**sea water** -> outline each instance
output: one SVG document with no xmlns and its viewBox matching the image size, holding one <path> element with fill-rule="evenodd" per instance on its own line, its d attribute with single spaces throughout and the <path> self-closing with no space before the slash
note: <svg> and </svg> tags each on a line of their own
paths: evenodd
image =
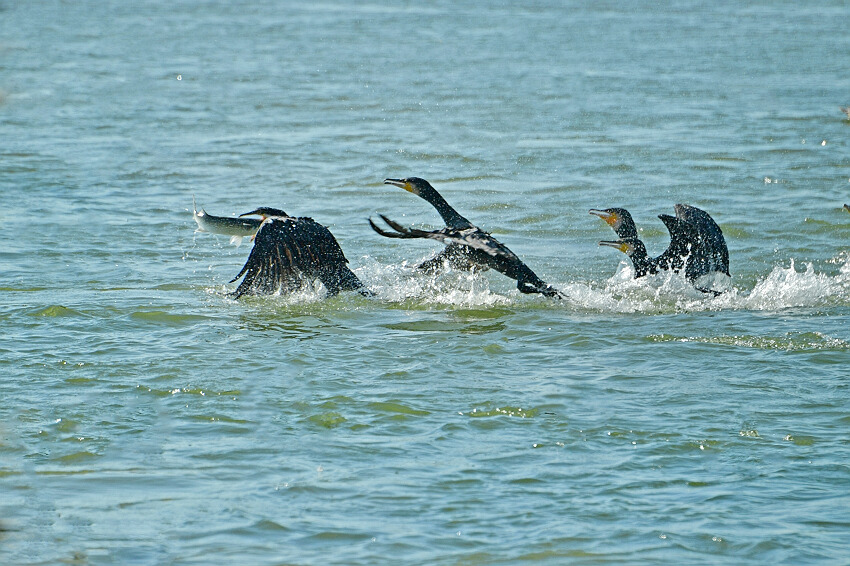
<svg viewBox="0 0 850 566">
<path fill-rule="evenodd" d="M 355 564 L 847 563 L 850 555 L 850 213 L 849 121 L 838 107 L 850 104 L 850 39 L 844 2 L 497 3 L 485 2 L 20 2 L 0 1 L 0 523 L 0 560 L 5 564 Z M 327 300 L 321 287 L 287 297 L 229 298 L 252 244 L 194 231 L 192 197 L 211 214 L 234 215 L 267 205 L 328 225 L 374 298 L 347 292 Z M 440 228 L 440 218 L 426 202 L 381 180 L 424 176 L 466 217 L 504 242 L 566 299 L 520 295 L 513 282 L 495 272 L 418 274 L 414 267 L 441 249 L 439 242 L 386 240 L 370 230 L 366 219 L 380 212 L 408 226 Z M 698 292 L 679 276 L 664 273 L 635 281 L 626 256 L 596 243 L 614 235 L 589 209 L 619 206 L 630 210 L 651 255 L 662 253 L 669 238 L 658 216 L 678 202 L 701 207 L 717 220 L 728 242 L 732 275 L 717 298 Z"/>
</svg>

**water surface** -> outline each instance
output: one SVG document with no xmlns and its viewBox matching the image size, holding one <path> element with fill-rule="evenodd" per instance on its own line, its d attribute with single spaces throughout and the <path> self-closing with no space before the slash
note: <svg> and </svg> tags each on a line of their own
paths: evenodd
<svg viewBox="0 0 850 566">
<path fill-rule="evenodd" d="M 134 3 L 3 2 L 0 6 L 0 222 L 4 236 L 0 257 L 0 376 L 0 558 L 8 564 L 359 564 L 842 563 L 850 553 L 850 407 L 846 374 L 850 355 L 850 216 L 840 207 L 850 199 L 849 123 L 837 108 L 850 103 L 849 39 L 843 2 L 758 4 L 678 2 L 655 6 L 537 2 L 514 8 L 482 2 L 414 4 L 174 3 L 150 0 Z M 234 215 L 265 204 L 329 225 L 374 298 L 348 294 L 325 300 L 320 289 L 288 297 L 230 299 L 227 295 L 251 245 L 231 246 L 226 237 L 193 232 L 192 196 L 211 214 Z M 411 267 L 439 250 L 438 243 L 382 240 L 365 223 L 377 211 L 420 228 L 440 225 L 429 204 L 380 181 L 414 174 L 428 179 L 468 218 L 494 234 L 568 297 L 560 302 L 522 295 L 499 273 L 417 275 Z M 657 217 L 681 201 L 706 209 L 718 220 L 729 244 L 732 274 L 727 293 L 711 299 L 666 274 L 634 282 L 622 254 L 596 244 L 613 233 L 587 209 L 620 206 L 630 209 L 652 254 L 664 250 L 667 234 Z"/>
</svg>

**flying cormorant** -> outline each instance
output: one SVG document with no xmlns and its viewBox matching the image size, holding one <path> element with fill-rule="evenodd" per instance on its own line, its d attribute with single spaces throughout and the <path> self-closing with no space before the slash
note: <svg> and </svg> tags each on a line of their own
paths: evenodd
<svg viewBox="0 0 850 566">
<path fill-rule="evenodd" d="M 474 225 L 454 209 L 426 180 L 414 177 L 403 179 L 386 179 L 384 183 L 400 187 L 422 198 L 433 205 L 446 223 L 446 227 L 440 230 L 428 231 L 406 228 L 384 216 L 379 215 L 395 232 L 390 232 L 377 226 L 369 219 L 370 226 L 381 235 L 392 238 L 424 238 L 440 240 L 448 245 L 434 258 L 419 265 L 418 269 L 434 272 L 439 270 L 445 262 L 457 269 L 492 268 L 517 281 L 517 289 L 523 293 L 539 293 L 548 297 L 563 298 L 562 294 L 541 279 L 508 248 L 489 234 Z"/>
<path fill-rule="evenodd" d="M 195 213 L 200 229 L 207 231 L 239 237 L 250 235 L 252 229 L 256 232 L 253 236 L 254 245 L 244 266 L 231 283 L 245 276 L 232 295 L 235 299 L 247 294 L 260 295 L 279 293 L 290 293 L 315 280 L 321 281 L 330 297 L 342 291 L 356 290 L 364 294 L 370 294 L 359 279 L 347 266 L 348 262 L 335 238 L 327 228 L 308 217 L 291 217 L 284 210 L 262 207 L 241 215 L 236 219 Z M 260 216 L 260 220 L 242 218 L 255 215 Z"/>
<path fill-rule="evenodd" d="M 635 224 L 629 212 L 621 208 L 611 208 L 603 210 L 594 209 L 589 212 L 603 219 L 612 227 L 620 239 L 613 241 L 600 241 L 599 245 L 617 248 L 629 256 L 635 268 L 635 278 L 656 273 L 661 270 L 671 270 L 678 273 L 684 266 L 686 278 L 692 283 L 701 276 L 716 272 L 730 276 L 728 250 L 721 229 L 706 211 L 689 205 L 678 204 L 674 207 L 676 216 L 663 214 L 659 216 L 669 231 L 671 240 L 667 250 L 656 258 L 648 256 L 645 246 L 639 238 Z M 710 290 L 697 288 L 702 291 L 716 293 Z"/>
</svg>

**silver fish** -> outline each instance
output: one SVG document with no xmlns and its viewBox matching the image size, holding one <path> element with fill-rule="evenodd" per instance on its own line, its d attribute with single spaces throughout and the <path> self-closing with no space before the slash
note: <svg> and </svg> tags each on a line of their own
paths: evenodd
<svg viewBox="0 0 850 566">
<path fill-rule="evenodd" d="M 224 217 L 211 215 L 207 213 L 203 209 L 199 212 L 197 211 L 194 197 L 193 195 L 193 218 L 198 226 L 197 231 L 226 235 L 231 237 L 230 242 L 239 246 L 244 237 L 251 237 L 255 236 L 263 220 L 263 219 L 246 218 Z"/>
</svg>

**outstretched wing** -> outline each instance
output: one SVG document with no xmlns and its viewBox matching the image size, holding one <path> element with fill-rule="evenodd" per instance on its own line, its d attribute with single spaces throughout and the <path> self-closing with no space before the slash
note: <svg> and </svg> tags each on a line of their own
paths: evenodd
<svg viewBox="0 0 850 566">
<path fill-rule="evenodd" d="M 730 276 L 729 265 L 729 254 L 725 239 L 719 226 L 707 212 L 693 206 L 682 204 L 676 204 L 674 208 L 676 213 L 676 217 L 694 226 L 699 238 L 698 244 L 701 248 L 700 254 L 705 260 L 700 270 L 706 273 L 718 271 Z"/>
<path fill-rule="evenodd" d="M 438 230 L 428 231 L 405 227 L 383 215 L 379 214 L 381 218 L 394 232 L 388 231 L 377 226 L 370 217 L 369 222 L 374 231 L 383 236 L 393 238 L 423 238 L 432 239 L 448 243 L 454 243 L 484 252 L 488 255 L 497 258 L 515 260 L 519 261 L 516 255 L 486 232 L 476 227 L 460 229 L 446 227 Z"/>
<path fill-rule="evenodd" d="M 655 261 L 658 269 L 667 270 L 678 272 L 685 264 L 685 260 L 699 241 L 699 235 L 694 225 L 677 217 L 664 214 L 658 216 L 666 226 L 670 235 L 670 243 L 668 247 Z"/>
<path fill-rule="evenodd" d="M 332 295 L 343 289 L 358 289 L 363 286 L 347 266 L 347 260 L 335 239 L 328 229 L 310 218 L 296 218 L 269 218 L 264 221 L 256 235 L 253 249 L 241 271 L 232 281 L 245 277 L 233 294 L 237 298 L 245 294 L 267 294 L 292 292 L 302 286 L 305 282 L 320 279 Z"/>
<path fill-rule="evenodd" d="M 389 238 L 425 238 L 438 240 L 448 243 L 447 249 L 453 245 L 462 246 L 470 250 L 471 260 L 484 267 L 492 268 L 517 281 L 517 288 L 524 293 L 540 293 L 549 297 L 560 298 L 564 297 L 558 290 L 550 286 L 542 280 L 508 248 L 489 234 L 474 226 L 460 229 L 447 227 L 439 230 L 427 231 L 404 227 L 383 215 L 379 215 L 394 232 L 379 227 L 369 218 L 369 224 L 378 233 Z"/>
<path fill-rule="evenodd" d="M 364 285 L 348 267 L 348 261 L 337 241 L 328 228 L 308 217 L 300 217 L 295 219 L 296 227 L 293 231 L 297 236 L 298 247 L 303 253 L 296 257 L 303 258 L 296 265 L 312 278 L 317 278 L 322 282 L 331 296 L 343 291 L 359 290 L 364 296 L 369 294 Z"/>
</svg>

